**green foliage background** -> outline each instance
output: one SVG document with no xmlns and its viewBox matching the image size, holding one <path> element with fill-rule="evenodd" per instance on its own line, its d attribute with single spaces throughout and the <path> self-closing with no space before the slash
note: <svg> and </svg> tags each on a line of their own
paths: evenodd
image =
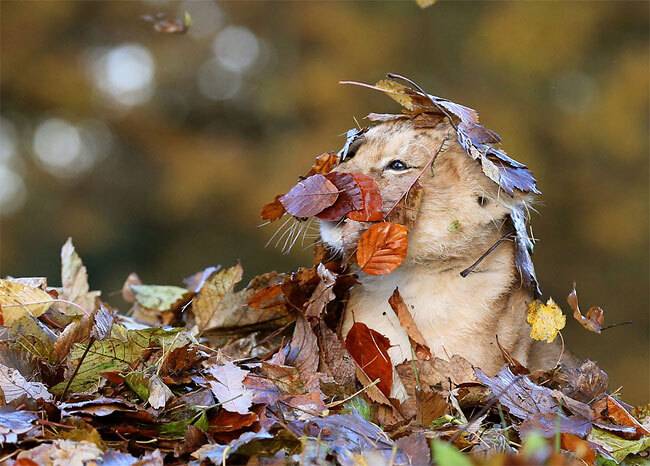
<svg viewBox="0 0 650 466">
<path fill-rule="evenodd" d="M 545 195 L 533 220 L 533 232 L 539 239 L 535 259 L 543 290 L 562 305 L 574 279 L 583 305 L 601 304 L 609 324 L 630 319 L 635 323 L 592 336 L 570 320 L 564 337 L 573 352 L 597 360 L 610 375 L 612 389 L 624 385 L 624 398 L 634 403 L 649 402 L 649 294 L 648 2 L 442 2 L 422 11 L 412 2 L 122 2 L 2 1 L 1 7 L 1 115 L 14 128 L 15 156 L 5 163 L 24 180 L 26 197 L 18 210 L 0 216 L 0 274 L 58 276 L 58 248 L 71 235 L 90 270 L 91 284 L 110 296 L 135 269 L 147 283 L 178 283 L 182 277 L 204 266 L 241 260 L 249 276 L 273 269 L 287 270 L 309 260 L 309 252 L 297 249 L 289 256 L 264 246 L 274 227 L 258 228 L 258 207 L 288 188 L 319 152 L 340 147 L 343 132 L 370 111 L 396 111 L 397 105 L 377 93 L 336 85 L 340 79 L 375 81 L 391 70 L 412 77 L 430 91 L 480 110 L 484 124 L 502 134 L 505 150 L 532 168 Z M 73 178 L 52 176 L 35 161 L 32 139 L 36 127 L 48 118 L 62 118 L 74 125 L 92 118 L 110 133 L 111 145 L 91 171 Z M 137 106 L 122 107 L 100 96 L 87 67 L 94 54 L 126 44 L 145 46 L 156 63 L 150 98 Z M 245 26 L 257 36 L 260 52 L 257 62 L 242 74 L 240 91 L 231 99 L 212 101 L 200 93 L 196 81 L 201 65 L 213 56 L 213 40 L 220 31 L 231 25 Z M 159 34 L 139 16 L 163 11 L 175 16 L 188 9 L 197 26 L 215 30 L 204 37 Z M 207 27 L 202 19 L 221 18 Z M 214 7 L 220 16 L 203 14 Z"/>
</svg>

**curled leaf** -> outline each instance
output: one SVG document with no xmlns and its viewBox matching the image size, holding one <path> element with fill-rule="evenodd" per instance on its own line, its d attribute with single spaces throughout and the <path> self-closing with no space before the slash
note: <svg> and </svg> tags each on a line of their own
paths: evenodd
<svg viewBox="0 0 650 466">
<path fill-rule="evenodd" d="M 287 193 L 279 198 L 280 201 L 288 213 L 296 217 L 302 218 L 314 216 L 335 203 L 339 195 L 339 189 L 323 175 L 317 174 L 304 179 L 299 182 Z"/>
<path fill-rule="evenodd" d="M 277 195 L 273 201 L 263 206 L 259 216 L 264 220 L 270 221 L 274 221 L 282 217 L 285 212 L 285 208 L 279 200 L 282 195 Z"/>
<path fill-rule="evenodd" d="M 337 153 L 331 152 L 326 152 L 316 157 L 315 161 L 307 175 L 310 176 L 316 174 L 320 174 L 325 175 L 331 172 L 331 171 L 339 162 L 339 157 Z"/>
<path fill-rule="evenodd" d="M 542 341 L 549 343 L 553 342 L 560 330 L 563 329 L 566 323 L 566 318 L 557 304 L 550 297 L 546 304 L 544 304 L 538 300 L 535 300 L 530 303 L 528 308 L 527 321 L 531 326 L 530 337 L 535 340 Z"/>
<path fill-rule="evenodd" d="M 573 288 L 567 298 L 567 302 L 572 309 L 574 318 L 581 326 L 590 331 L 596 333 L 601 333 L 604 322 L 604 312 L 602 308 L 595 306 L 590 307 L 585 315 L 582 314 L 579 306 L 577 294 L 574 283 Z"/>
<path fill-rule="evenodd" d="M 404 300 L 399 292 L 399 288 L 395 288 L 388 301 L 392 309 L 398 317 L 400 324 L 407 333 L 413 349 L 418 359 L 431 359 L 432 355 L 430 350 L 423 336 L 417 326 Z"/>
<path fill-rule="evenodd" d="M 367 230 L 362 235 L 359 241 L 356 257 L 358 264 L 364 272 L 373 275 L 379 275 L 388 274 L 400 266 L 407 254 L 408 243 L 407 228 L 402 225 L 386 222 L 374 224 Z"/>
</svg>

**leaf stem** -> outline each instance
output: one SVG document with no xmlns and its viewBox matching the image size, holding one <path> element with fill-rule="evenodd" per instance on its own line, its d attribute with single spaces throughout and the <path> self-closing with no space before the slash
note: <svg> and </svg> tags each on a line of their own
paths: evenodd
<svg viewBox="0 0 650 466">
<path fill-rule="evenodd" d="M 63 392 L 61 396 L 61 400 L 64 400 L 71 384 L 74 379 L 78 373 L 83 362 L 96 338 L 91 336 L 79 362 L 72 375 L 68 381 Z"/>
</svg>

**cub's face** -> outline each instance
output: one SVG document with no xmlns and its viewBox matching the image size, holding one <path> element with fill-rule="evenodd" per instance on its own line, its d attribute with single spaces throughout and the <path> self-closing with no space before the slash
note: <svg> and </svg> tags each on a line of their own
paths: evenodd
<svg viewBox="0 0 650 466">
<path fill-rule="evenodd" d="M 352 149 L 350 156 L 333 171 L 360 173 L 373 177 L 379 187 L 383 200 L 383 211 L 387 214 L 417 178 L 422 188 L 422 197 L 414 226 L 409 232 L 409 250 L 407 261 L 424 262 L 468 257 L 476 252 L 481 253 L 494 242 L 495 234 L 501 230 L 511 206 L 523 200 L 514 198 L 499 190 L 498 186 L 484 175 L 477 161 L 472 160 L 458 143 L 453 129 L 445 119 L 433 128 L 415 128 L 410 120 L 385 123 L 372 127 Z M 320 221 L 321 239 L 336 252 L 352 253 L 362 232 L 367 228 L 366 224 L 346 219 L 339 222 Z M 440 152 L 431 167 L 427 166 L 438 150 Z"/>
</svg>

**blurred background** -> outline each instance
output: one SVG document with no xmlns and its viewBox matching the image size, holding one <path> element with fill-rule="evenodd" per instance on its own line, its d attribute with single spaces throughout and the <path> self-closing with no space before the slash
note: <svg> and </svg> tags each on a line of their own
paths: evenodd
<svg viewBox="0 0 650 466">
<path fill-rule="evenodd" d="M 344 132 L 369 112 L 398 112 L 398 105 L 378 93 L 336 84 L 341 78 L 373 82 L 389 71 L 407 74 L 433 93 L 479 109 L 485 125 L 501 133 L 506 151 L 532 168 L 545 195 L 532 222 L 538 241 L 535 260 L 543 291 L 568 311 L 565 298 L 575 279 L 584 309 L 594 303 L 606 309 L 606 324 L 630 320 L 635 323 L 591 335 L 569 317 L 564 335 L 568 345 L 576 354 L 596 360 L 609 373 L 611 390 L 623 385 L 623 398 L 635 404 L 650 402 L 649 271 L 649 6 L 647 2 L 440 2 L 424 10 L 411 1 L 373 2 L 43 1 L 1 2 L 0 234 L 0 275 L 47 275 L 53 285 L 59 282 L 59 248 L 70 235 L 89 268 L 91 285 L 119 304 L 117 293 L 129 272 L 137 271 L 146 283 L 173 284 L 204 266 L 242 261 L 249 277 L 273 269 L 285 271 L 309 262 L 310 250 L 298 247 L 288 256 L 265 244 L 277 226 L 259 227 L 259 207 L 287 189 L 319 153 L 342 146 Z M 171 21 L 188 11 L 194 23 L 185 35 L 160 34 L 141 16 L 165 13 Z"/>
</svg>

